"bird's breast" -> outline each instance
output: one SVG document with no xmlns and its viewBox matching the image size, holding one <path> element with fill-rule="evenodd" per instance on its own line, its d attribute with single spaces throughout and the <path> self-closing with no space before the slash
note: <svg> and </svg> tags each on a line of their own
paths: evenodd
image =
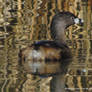
<svg viewBox="0 0 92 92">
<path fill-rule="evenodd" d="M 32 74 L 46 75 L 50 75 L 59 73 L 63 70 L 61 68 L 62 60 L 62 49 L 60 48 L 54 48 L 46 46 L 39 46 L 36 50 L 36 47 L 35 46 L 31 46 L 29 47 L 28 47 L 22 50 L 21 53 L 21 60 L 22 64 L 27 72 L 31 73 Z"/>
</svg>

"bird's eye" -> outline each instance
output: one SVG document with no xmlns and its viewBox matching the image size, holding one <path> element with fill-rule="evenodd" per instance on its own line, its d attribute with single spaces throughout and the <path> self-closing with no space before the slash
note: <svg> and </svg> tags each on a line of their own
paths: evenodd
<svg viewBox="0 0 92 92">
<path fill-rule="evenodd" d="M 74 17 L 71 17 L 72 20 L 74 20 Z"/>
</svg>

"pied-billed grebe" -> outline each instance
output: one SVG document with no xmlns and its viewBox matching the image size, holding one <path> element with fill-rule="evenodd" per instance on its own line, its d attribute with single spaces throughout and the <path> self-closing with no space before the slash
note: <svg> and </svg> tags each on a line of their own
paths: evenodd
<svg viewBox="0 0 92 92">
<path fill-rule="evenodd" d="M 44 75 L 50 75 L 60 73 L 63 71 L 64 67 L 66 67 L 69 63 L 69 61 L 67 59 L 71 58 L 71 52 L 69 48 L 66 44 L 66 40 L 64 31 L 65 31 L 66 28 L 74 24 L 82 24 L 83 22 L 82 20 L 77 17 L 73 14 L 69 12 L 60 12 L 54 16 L 52 20 L 50 28 L 51 32 L 51 35 L 53 39 L 52 41 L 46 40 L 48 41 L 39 41 L 32 44 L 32 45 L 20 50 L 19 55 L 20 61 L 21 63 L 29 73 L 33 74 Z"/>
</svg>

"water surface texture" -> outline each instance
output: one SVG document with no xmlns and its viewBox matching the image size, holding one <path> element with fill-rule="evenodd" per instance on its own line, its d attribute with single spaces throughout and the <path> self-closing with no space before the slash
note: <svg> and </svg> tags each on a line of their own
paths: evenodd
<svg viewBox="0 0 92 92">
<path fill-rule="evenodd" d="M 37 76 L 32 76 L 31 74 L 27 74 L 19 64 L 18 59 L 18 54 L 20 49 L 25 47 L 30 44 L 34 41 L 41 40 L 51 40 L 50 31 L 50 23 L 52 18 L 55 14 L 56 13 L 63 10 L 69 11 L 73 13 L 84 20 L 84 26 L 82 27 L 75 25 L 67 29 L 66 34 L 67 38 L 67 42 L 71 49 L 74 57 L 73 61 L 69 68 L 65 78 L 66 78 L 66 91 L 69 92 L 92 92 L 92 0 L 1 0 L 0 3 L 0 92 L 50 92 L 50 81 L 53 77 L 43 78 L 43 79 Z"/>
</svg>

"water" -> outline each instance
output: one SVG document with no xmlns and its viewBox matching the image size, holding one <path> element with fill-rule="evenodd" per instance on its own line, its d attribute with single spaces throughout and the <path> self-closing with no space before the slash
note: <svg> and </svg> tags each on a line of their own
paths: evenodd
<svg viewBox="0 0 92 92">
<path fill-rule="evenodd" d="M 0 1 L 0 48 L 0 92 L 50 92 L 50 83 L 51 77 L 43 79 L 37 76 L 33 76 L 29 74 L 26 73 L 19 65 L 18 58 L 18 54 L 20 49 L 29 45 L 35 40 L 51 40 L 49 28 L 52 17 L 55 13 L 61 10 L 65 10 L 70 11 L 74 13 L 84 20 L 84 26 L 80 27 L 76 25 L 71 27 L 66 31 L 66 35 L 68 39 L 67 41 L 73 53 L 74 57 L 73 61 L 69 68 L 65 78 L 66 80 L 66 86 L 67 84 L 66 90 L 69 89 L 73 92 L 92 92 L 92 1 L 90 0 L 80 0 L 82 1 L 77 0 L 73 1 L 74 0 L 67 1 L 59 0 L 52 0 L 48 1 L 44 0 L 45 1 L 39 0 L 26 0 L 28 1 L 22 0 L 13 0 L 15 1 L 9 0 L 10 1 L 4 0 L 5 1 Z"/>
</svg>

